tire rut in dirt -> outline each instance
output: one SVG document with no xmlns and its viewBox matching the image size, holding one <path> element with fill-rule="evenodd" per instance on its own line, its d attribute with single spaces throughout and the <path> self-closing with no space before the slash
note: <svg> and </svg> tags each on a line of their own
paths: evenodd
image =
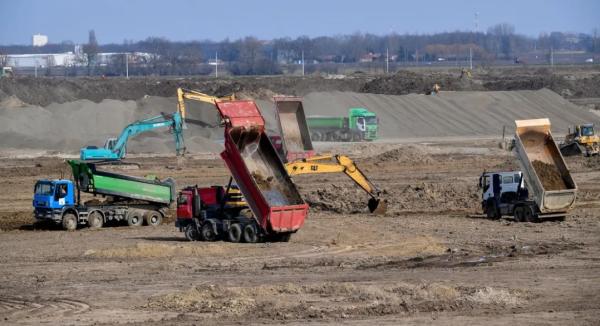
<svg viewBox="0 0 600 326">
<path fill-rule="evenodd" d="M 55 316 L 63 316 L 83 313 L 90 310 L 90 306 L 84 302 L 70 299 L 57 298 L 44 300 L 31 300 L 15 297 L 0 297 L 0 315 L 13 320 L 20 318 L 29 318 L 42 317 L 50 315 Z"/>
</svg>

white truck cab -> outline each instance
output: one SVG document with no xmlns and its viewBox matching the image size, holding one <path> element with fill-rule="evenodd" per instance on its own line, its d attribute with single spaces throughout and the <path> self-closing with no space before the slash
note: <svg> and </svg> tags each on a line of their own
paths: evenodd
<svg viewBox="0 0 600 326">
<path fill-rule="evenodd" d="M 489 185 L 493 185 L 494 175 L 498 175 L 497 181 L 500 188 L 500 194 L 507 193 L 516 193 L 520 186 L 522 191 L 525 189 L 524 183 L 521 182 L 522 175 L 522 171 L 511 171 L 507 172 L 484 172 L 480 178 L 479 186 L 482 190 L 482 200 L 485 201 L 489 198 L 494 198 L 494 188 Z"/>
</svg>

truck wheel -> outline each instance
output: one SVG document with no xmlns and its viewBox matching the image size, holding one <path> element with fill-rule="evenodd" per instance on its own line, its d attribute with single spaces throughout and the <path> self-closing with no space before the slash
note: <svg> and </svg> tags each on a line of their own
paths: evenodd
<svg viewBox="0 0 600 326">
<path fill-rule="evenodd" d="M 360 142 L 362 139 L 361 135 L 357 133 L 355 133 L 354 135 L 353 133 L 352 140 L 352 141 L 356 142 Z"/>
<path fill-rule="evenodd" d="M 128 213 L 127 222 L 130 227 L 137 227 L 141 226 L 143 222 L 143 218 L 141 212 L 137 210 L 134 210 Z"/>
<path fill-rule="evenodd" d="M 239 223 L 235 223 L 231 225 L 229 229 L 228 236 L 230 242 L 237 243 L 241 241 L 242 235 L 242 229 Z"/>
<path fill-rule="evenodd" d="M 73 231 L 77 229 L 78 221 L 76 216 L 72 213 L 68 213 L 63 216 L 62 221 L 62 226 L 65 230 L 69 231 Z"/>
<path fill-rule="evenodd" d="M 104 222 L 103 219 L 102 214 L 98 211 L 92 211 L 88 216 L 88 224 L 89 228 L 94 229 L 102 228 Z"/>
<path fill-rule="evenodd" d="M 212 223 L 208 222 L 205 222 L 202 226 L 201 228 L 201 232 L 200 237 L 206 241 L 215 241 L 217 237 L 217 236 L 214 231 Z"/>
<path fill-rule="evenodd" d="M 524 208 L 521 206 L 515 208 L 513 213 L 515 221 L 518 222 L 523 222 L 524 220 Z"/>
<path fill-rule="evenodd" d="M 161 224 L 162 222 L 162 216 L 159 212 L 155 211 L 149 211 L 146 215 L 146 221 L 147 225 L 152 226 L 157 226 Z"/>
<path fill-rule="evenodd" d="M 200 235 L 194 223 L 191 223 L 187 225 L 184 231 L 185 236 L 188 241 L 198 241 L 200 237 Z"/>
<path fill-rule="evenodd" d="M 491 200 L 487 202 L 487 205 L 486 214 L 489 219 L 491 219 L 495 220 L 500 218 L 501 216 L 499 212 L 498 208 L 495 201 Z"/>
<path fill-rule="evenodd" d="M 530 207 L 524 207 L 523 219 L 526 223 L 527 222 L 533 223 L 538 221 L 538 218 L 534 213 Z"/>
<path fill-rule="evenodd" d="M 258 236 L 257 231 L 255 226 L 251 224 L 249 224 L 244 227 L 243 232 L 243 238 L 244 242 L 249 243 L 256 243 L 258 240 Z"/>
</svg>

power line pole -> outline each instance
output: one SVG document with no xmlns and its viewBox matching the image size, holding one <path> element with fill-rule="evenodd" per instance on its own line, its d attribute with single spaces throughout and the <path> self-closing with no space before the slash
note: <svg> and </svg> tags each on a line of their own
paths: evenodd
<svg viewBox="0 0 600 326">
<path fill-rule="evenodd" d="M 215 77 L 218 78 L 218 51 L 216 51 L 215 54 Z"/>
<path fill-rule="evenodd" d="M 472 48 L 469 48 L 469 56 L 470 70 L 474 69 L 473 68 L 472 57 Z"/>
<path fill-rule="evenodd" d="M 126 79 L 129 79 L 128 64 L 128 53 L 125 53 L 125 58 L 126 74 Z"/>
<path fill-rule="evenodd" d="M 305 74 L 305 67 L 304 56 L 304 52 L 303 50 L 301 55 L 302 65 L 302 76 L 306 75 Z"/>
<path fill-rule="evenodd" d="M 389 72 L 389 48 L 386 48 L 386 74 L 390 73 Z"/>
</svg>

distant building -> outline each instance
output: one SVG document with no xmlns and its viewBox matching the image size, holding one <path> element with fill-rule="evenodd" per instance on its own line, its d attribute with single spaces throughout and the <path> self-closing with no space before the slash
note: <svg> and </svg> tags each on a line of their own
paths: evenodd
<svg viewBox="0 0 600 326">
<path fill-rule="evenodd" d="M 32 36 L 32 44 L 34 47 L 38 47 L 45 46 L 48 42 L 48 35 L 36 34 Z"/>
</svg>

